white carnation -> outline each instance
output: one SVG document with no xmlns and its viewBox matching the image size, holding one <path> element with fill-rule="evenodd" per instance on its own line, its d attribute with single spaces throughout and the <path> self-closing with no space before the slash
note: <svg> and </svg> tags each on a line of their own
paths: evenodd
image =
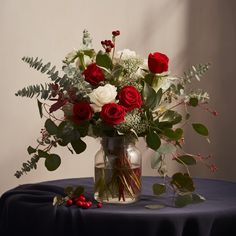
<svg viewBox="0 0 236 236">
<path fill-rule="evenodd" d="M 116 102 L 115 101 L 115 99 L 117 95 L 117 89 L 115 86 L 108 84 L 104 85 L 106 86 L 100 86 L 92 91 L 89 95 L 88 95 L 92 104 L 91 105 L 95 112 L 97 112 L 101 111 L 102 106 L 108 103 Z"/>
<path fill-rule="evenodd" d="M 132 51 L 128 49 L 123 49 L 125 50 L 118 51 L 117 54 L 118 58 L 121 58 L 123 60 L 131 59 L 132 58 L 136 58 L 137 56 L 135 51 Z"/>
</svg>

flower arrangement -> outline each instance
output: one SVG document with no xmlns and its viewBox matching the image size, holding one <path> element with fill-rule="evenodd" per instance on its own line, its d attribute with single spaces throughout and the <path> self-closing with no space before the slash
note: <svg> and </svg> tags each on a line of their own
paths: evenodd
<svg viewBox="0 0 236 236">
<path fill-rule="evenodd" d="M 83 34 L 83 42 L 82 47 L 69 53 L 63 61 L 62 76 L 51 63 L 45 64 L 37 58 L 25 57 L 22 60 L 49 77 L 52 82 L 43 84 L 25 87 L 17 92 L 15 96 L 28 97 L 36 97 L 40 116 L 47 118 L 41 133 L 41 137 L 37 139 L 37 147 L 28 146 L 28 152 L 31 157 L 15 174 L 17 178 L 37 167 L 38 161 L 43 158 L 46 168 L 50 171 L 56 170 L 61 165 L 61 157 L 51 151 L 58 146 L 64 146 L 72 153 L 80 154 L 88 147 L 83 140 L 84 136 L 99 137 L 115 137 L 124 136 L 130 140 L 136 140 L 140 137 L 144 138 L 148 147 L 156 151 L 151 161 L 152 168 L 157 169 L 158 173 L 164 177 L 164 183 L 154 183 L 153 188 L 154 194 L 159 195 L 165 192 L 168 186 L 174 191 L 176 196 L 175 201 L 175 206 L 183 206 L 190 203 L 203 201 L 203 197 L 195 193 L 194 184 L 189 172 L 188 165 L 194 165 L 198 162 L 203 162 L 210 168 L 214 170 L 214 166 L 207 163 L 205 157 L 187 153 L 183 150 L 184 136 L 183 126 L 190 121 L 190 107 L 200 107 L 216 116 L 216 112 L 206 107 L 210 96 L 202 90 L 188 90 L 189 86 L 194 79 L 199 80 L 209 68 L 209 64 L 194 66 L 181 77 L 171 76 L 168 70 L 169 57 L 159 52 L 150 53 L 147 60 L 143 59 L 134 52 L 128 49 L 116 52 L 116 41 L 121 31 L 113 31 L 111 40 L 100 41 L 103 49 L 97 52 L 92 48 L 92 41 L 86 29 Z M 168 176 L 164 159 L 169 157 L 186 168 L 186 173 L 177 172 L 172 176 Z M 208 128 L 200 122 L 190 123 L 194 131 L 208 139 Z M 45 103 L 46 99 L 50 104 Z"/>
</svg>

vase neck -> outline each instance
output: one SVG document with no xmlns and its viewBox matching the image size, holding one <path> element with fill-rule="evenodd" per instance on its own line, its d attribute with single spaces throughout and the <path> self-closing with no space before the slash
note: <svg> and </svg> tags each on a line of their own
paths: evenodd
<svg viewBox="0 0 236 236">
<path fill-rule="evenodd" d="M 103 148 L 106 153 L 114 154 L 124 153 L 126 148 L 128 147 L 129 143 L 126 137 L 124 136 L 118 136 L 116 137 L 103 137 L 101 141 L 101 144 Z"/>
</svg>

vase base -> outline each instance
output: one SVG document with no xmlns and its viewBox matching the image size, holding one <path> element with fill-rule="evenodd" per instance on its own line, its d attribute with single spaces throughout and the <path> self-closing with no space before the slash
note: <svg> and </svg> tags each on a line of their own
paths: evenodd
<svg viewBox="0 0 236 236">
<path fill-rule="evenodd" d="M 94 197 L 96 201 L 105 203 L 110 204 L 129 204 L 137 202 L 139 199 L 139 197 L 136 197 L 132 198 L 128 196 L 123 199 L 119 199 L 118 197 L 113 197 L 109 196 L 106 198 L 102 198 L 98 196 L 95 192 Z"/>
</svg>

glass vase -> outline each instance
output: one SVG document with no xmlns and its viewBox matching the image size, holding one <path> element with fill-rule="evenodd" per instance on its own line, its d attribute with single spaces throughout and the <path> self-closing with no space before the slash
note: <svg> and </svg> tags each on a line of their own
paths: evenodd
<svg viewBox="0 0 236 236">
<path fill-rule="evenodd" d="M 134 143 L 130 142 L 126 137 L 122 136 L 116 137 L 103 137 L 101 141 L 101 149 L 96 153 L 95 158 L 95 192 L 94 196 L 96 200 L 100 202 L 113 203 L 120 203 L 125 204 L 134 202 L 138 200 L 140 195 L 141 189 L 141 154 L 139 150 L 135 147 Z"/>
</svg>

